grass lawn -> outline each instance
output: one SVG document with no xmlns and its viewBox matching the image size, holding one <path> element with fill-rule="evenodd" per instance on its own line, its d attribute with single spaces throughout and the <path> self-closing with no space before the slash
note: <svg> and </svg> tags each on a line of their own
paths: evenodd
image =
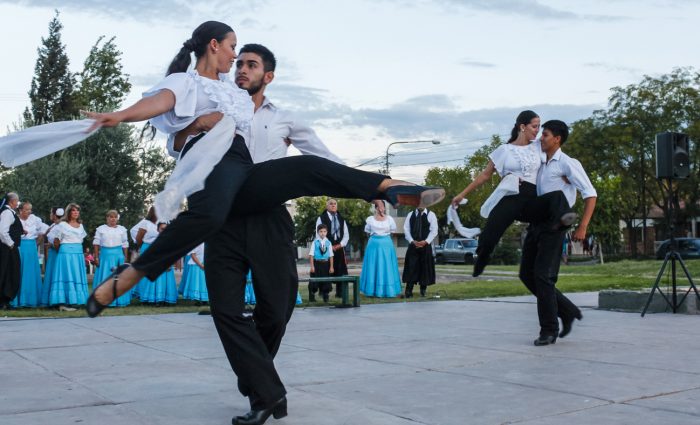
<svg viewBox="0 0 700 425">
<path fill-rule="evenodd" d="M 484 276 L 478 279 L 471 279 L 471 266 L 457 265 L 438 265 L 437 270 L 438 275 L 465 276 L 465 280 L 459 280 L 452 282 L 438 283 L 428 288 L 428 297 L 407 300 L 396 298 L 369 298 L 362 296 L 361 304 L 369 304 L 395 302 L 424 302 L 437 299 L 432 296 L 439 295 L 439 300 L 452 300 L 523 295 L 530 294 L 517 277 L 518 266 L 489 266 Z M 624 261 L 599 265 L 580 265 L 562 266 L 557 287 L 564 292 L 584 292 L 608 289 L 637 289 L 650 288 L 655 279 L 661 265 L 661 261 L 646 260 L 648 261 Z M 197 312 L 206 309 L 189 301 L 180 300 L 176 306 L 157 307 L 144 305 L 137 302 L 125 308 L 109 308 L 104 314 L 109 316 Z M 60 312 L 54 309 L 40 308 L 36 309 L 17 309 L 0 312 L 0 316 L 9 317 L 86 317 L 83 309 L 73 312 Z M 306 284 L 302 284 L 299 289 L 304 302 L 297 307 L 328 306 L 338 304 L 340 300 L 333 299 L 327 304 L 322 302 L 308 303 L 308 293 Z M 693 279 L 700 284 L 700 261 L 693 260 L 686 263 Z M 679 286 L 684 286 L 687 282 L 679 266 L 678 271 Z M 668 269 L 662 283 L 667 284 L 669 275 Z M 419 293 L 415 288 L 414 294 Z"/>
</svg>

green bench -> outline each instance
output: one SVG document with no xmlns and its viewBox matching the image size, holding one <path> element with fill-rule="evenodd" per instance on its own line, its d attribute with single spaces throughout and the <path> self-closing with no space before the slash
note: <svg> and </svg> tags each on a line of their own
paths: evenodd
<svg viewBox="0 0 700 425">
<path fill-rule="evenodd" d="M 341 293 L 342 301 L 341 305 L 337 305 L 336 307 L 343 308 L 356 307 L 360 307 L 360 293 L 359 289 L 360 277 L 358 276 L 346 275 L 348 276 L 333 277 L 313 278 L 299 279 L 299 282 L 312 282 L 316 283 L 331 282 L 337 282 L 341 284 Z M 351 305 L 349 302 L 349 284 L 353 283 L 353 301 Z"/>
</svg>

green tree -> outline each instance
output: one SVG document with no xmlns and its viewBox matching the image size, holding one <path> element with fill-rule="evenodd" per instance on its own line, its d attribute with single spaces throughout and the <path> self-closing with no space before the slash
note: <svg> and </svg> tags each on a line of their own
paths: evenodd
<svg viewBox="0 0 700 425">
<path fill-rule="evenodd" d="M 571 140 L 565 147 L 566 151 L 581 160 L 585 168 L 604 182 L 610 181 L 614 177 L 619 178 L 619 183 L 612 186 L 618 194 L 614 201 L 614 207 L 619 208 L 620 214 L 619 218 L 627 222 L 628 228 L 632 228 L 632 219 L 648 216 L 649 207 L 655 205 L 668 214 L 663 183 L 655 177 L 654 139 L 657 132 L 676 131 L 688 133 L 693 140 L 700 140 L 700 74 L 689 68 L 677 68 L 668 74 L 657 77 L 645 76 L 640 83 L 612 89 L 607 109 L 594 112 L 593 117 L 574 123 Z M 676 183 L 678 199 L 684 201 L 685 209 L 680 210 L 680 200 L 675 207 L 681 212 L 678 216 L 679 222 L 684 222 L 689 215 L 696 215 L 699 196 L 697 188 L 700 183 L 698 168 L 693 167 L 690 178 Z M 691 152 L 693 163 L 697 164 L 700 158 L 696 150 Z M 647 241 L 645 252 L 650 253 L 653 246 L 652 241 Z M 636 254 L 636 242 L 633 238 L 631 247 Z"/>
<path fill-rule="evenodd" d="M 35 75 L 32 80 L 29 95 L 31 102 L 31 116 L 27 110 L 24 117 L 30 124 L 40 124 L 70 119 L 77 115 L 77 110 L 74 97 L 75 76 L 69 71 L 69 60 L 61 39 L 61 31 L 63 27 L 58 18 L 59 13 L 57 13 L 49 24 L 49 34 L 47 38 L 42 38 L 42 43 L 38 50 L 38 57 L 35 67 Z"/>
</svg>

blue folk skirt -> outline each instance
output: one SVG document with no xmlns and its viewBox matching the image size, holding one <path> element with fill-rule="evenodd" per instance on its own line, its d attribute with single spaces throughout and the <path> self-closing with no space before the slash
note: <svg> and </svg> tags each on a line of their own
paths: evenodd
<svg viewBox="0 0 700 425">
<path fill-rule="evenodd" d="M 50 284 L 53 271 L 53 268 L 57 254 L 57 252 L 50 243 L 47 253 L 47 257 L 45 260 L 45 270 L 43 279 L 44 283 L 42 289 L 41 296 L 40 305 L 45 306 L 49 306 L 49 300 Z"/>
<path fill-rule="evenodd" d="M 152 303 L 163 303 L 176 304 L 178 297 L 178 292 L 174 272 L 171 266 L 154 281 L 152 281 L 145 279 L 140 282 L 139 295 L 141 302 Z"/>
<path fill-rule="evenodd" d="M 50 278 L 47 280 L 49 287 L 48 305 L 60 305 L 64 304 L 73 305 L 85 305 L 88 295 L 88 289 L 85 262 L 82 246 L 80 243 L 68 243 L 61 244 L 53 266 Z"/>
<path fill-rule="evenodd" d="M 19 290 L 16 297 L 12 300 L 11 305 L 15 307 L 36 307 L 40 304 L 42 292 L 42 286 L 41 268 L 39 262 L 36 240 L 30 239 L 22 239 L 19 248 L 19 252 L 21 264 L 21 281 Z"/>
<path fill-rule="evenodd" d="M 147 284 L 147 282 L 151 282 L 146 278 L 144 277 L 133 287 L 131 291 L 132 297 L 140 297 L 140 293 L 141 287 Z M 139 250 L 139 255 L 143 254 L 150 246 L 150 244 L 148 243 L 143 242 L 140 249 Z"/>
<path fill-rule="evenodd" d="M 183 276 L 185 276 L 182 280 L 180 286 L 183 290 L 182 294 L 183 298 L 197 301 L 208 302 L 209 300 L 204 270 L 200 268 L 197 264 L 186 264 L 183 270 Z"/>
<path fill-rule="evenodd" d="M 184 288 L 184 284 L 186 281 L 188 274 L 189 271 L 188 264 L 190 258 L 189 254 L 184 257 L 182 261 L 183 261 L 182 273 L 180 283 L 178 287 L 178 293 L 183 296 Z"/>
<path fill-rule="evenodd" d="M 395 297 L 401 293 L 401 282 L 398 267 L 398 262 L 392 240 L 389 235 L 383 236 L 372 235 L 370 238 L 365 251 L 360 281 L 360 290 L 365 296 L 382 297 Z"/>
<path fill-rule="evenodd" d="M 123 248 L 119 246 L 115 247 L 100 247 L 99 267 L 96 268 L 93 279 L 93 290 L 101 285 L 101 283 L 111 275 L 113 269 L 125 262 L 125 258 L 123 252 Z M 110 307 L 123 307 L 129 305 L 131 300 L 131 293 L 128 291 L 110 304 Z"/>
</svg>

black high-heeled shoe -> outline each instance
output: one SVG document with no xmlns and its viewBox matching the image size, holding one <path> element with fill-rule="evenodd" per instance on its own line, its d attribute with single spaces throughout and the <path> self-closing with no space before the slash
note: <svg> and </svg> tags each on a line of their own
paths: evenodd
<svg viewBox="0 0 700 425">
<path fill-rule="evenodd" d="M 400 205 L 414 206 L 420 208 L 427 208 L 443 200 L 445 196 L 445 189 L 438 187 L 433 187 L 417 185 L 397 185 L 387 188 L 384 194 L 386 200 L 392 204 L 395 208 Z"/>
<path fill-rule="evenodd" d="M 286 397 L 283 397 L 271 406 L 264 409 L 258 410 L 251 409 L 246 415 L 234 417 L 232 420 L 232 425 L 263 425 L 267 419 L 272 416 L 276 419 L 280 419 L 287 416 L 287 401 Z"/>
<path fill-rule="evenodd" d="M 128 268 L 131 264 L 125 263 L 115 268 L 109 276 L 100 283 L 100 285 L 93 290 L 88 299 L 86 305 L 86 310 L 89 317 L 93 318 L 99 315 L 103 310 L 107 308 L 109 304 L 104 305 L 97 301 L 95 294 L 96 290 L 101 286 L 111 280 L 112 280 L 112 290 L 113 298 L 112 302 L 117 299 L 117 283 L 119 274 Z"/>
</svg>

